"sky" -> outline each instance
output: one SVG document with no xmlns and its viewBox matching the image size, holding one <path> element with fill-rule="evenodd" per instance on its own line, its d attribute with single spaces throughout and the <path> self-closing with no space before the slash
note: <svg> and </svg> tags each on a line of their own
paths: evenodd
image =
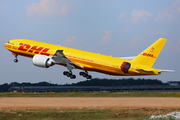
<svg viewBox="0 0 180 120">
<path fill-rule="evenodd" d="M 163 82 L 180 80 L 180 73 L 179 75 L 180 68 L 179 64 L 180 52 L 180 0 L 100 0 L 15 0 L 0 0 L 0 53 L 1 57 L 0 76 L 0 84 L 15 82 L 30 82 L 35 83 L 44 81 L 54 83 L 61 84 L 74 83 L 87 80 L 79 75 L 80 70 L 73 69 L 73 73 L 78 76 L 75 80 L 63 76 L 63 71 L 68 70 L 65 67 L 56 65 L 47 69 L 37 67 L 32 64 L 32 58 L 29 58 L 18 56 L 19 62 L 15 64 L 13 61 L 14 57 L 9 51 L 5 49 L 4 44 L 12 39 L 27 39 L 36 40 L 49 43 L 83 50 L 102 54 L 117 57 L 121 57 L 136 56 L 153 43 L 160 38 L 166 38 L 168 39 L 158 58 L 152 68 L 175 70 L 175 73 L 163 73 L 159 76 L 142 76 L 138 77 L 124 76 L 111 76 L 99 73 L 89 72 L 94 78 L 107 78 L 111 79 L 132 78 L 158 79 Z"/>
</svg>

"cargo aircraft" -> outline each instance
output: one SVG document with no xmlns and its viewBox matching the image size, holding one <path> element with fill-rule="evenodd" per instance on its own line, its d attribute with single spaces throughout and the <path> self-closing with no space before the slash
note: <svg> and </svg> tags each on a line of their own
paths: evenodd
<svg viewBox="0 0 180 120">
<path fill-rule="evenodd" d="M 69 70 L 62 73 L 71 79 L 75 79 L 77 77 L 72 72 L 73 69 L 78 69 L 83 70 L 78 74 L 88 79 L 92 79 L 92 76 L 88 74 L 88 71 L 93 71 L 102 73 L 110 75 L 121 76 L 128 76 L 149 75 L 160 75 L 162 71 L 163 72 L 175 72 L 172 70 L 164 70 L 156 69 L 152 68 L 152 67 L 160 52 L 167 40 L 168 39 L 162 38 L 158 40 L 145 50 L 135 57 L 126 57 L 120 58 L 103 55 L 99 54 L 71 48 L 65 47 L 37 41 L 25 39 L 17 39 L 11 40 L 7 43 L 4 44 L 5 48 L 12 52 L 12 53 L 15 57 L 14 62 L 18 62 L 18 58 L 17 60 L 18 55 L 19 55 L 32 58 L 32 61 L 34 65 L 39 67 L 46 68 L 47 68 L 54 65 L 60 65 L 64 66 Z M 133 58 L 134 59 L 129 59 L 129 58 Z"/>
</svg>

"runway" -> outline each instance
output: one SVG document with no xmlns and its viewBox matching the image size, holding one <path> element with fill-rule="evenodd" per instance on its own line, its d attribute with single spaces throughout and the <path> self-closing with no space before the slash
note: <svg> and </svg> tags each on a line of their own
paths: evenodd
<svg viewBox="0 0 180 120">
<path fill-rule="evenodd" d="M 0 109 L 5 108 L 17 109 L 18 108 L 106 108 L 110 109 L 127 108 L 152 108 L 156 107 L 169 108 L 176 108 L 180 107 L 180 98 L 162 97 L 1 97 L 0 100 Z"/>
</svg>

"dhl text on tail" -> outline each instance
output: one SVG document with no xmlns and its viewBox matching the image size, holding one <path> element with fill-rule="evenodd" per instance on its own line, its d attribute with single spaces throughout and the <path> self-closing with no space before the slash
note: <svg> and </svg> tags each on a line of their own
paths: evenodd
<svg viewBox="0 0 180 120">
<path fill-rule="evenodd" d="M 25 39 L 19 39 L 11 40 L 7 43 L 4 44 L 5 48 L 12 52 L 12 53 L 15 57 L 14 62 L 18 62 L 18 58 L 17 60 L 18 55 L 29 57 L 31 57 L 34 65 L 40 67 L 47 68 L 54 65 L 60 65 L 64 66 L 69 70 L 62 73 L 71 79 L 75 79 L 77 77 L 72 72 L 73 69 L 80 69 L 83 71 L 79 73 L 79 75 L 91 80 L 92 76 L 88 74 L 88 71 L 93 71 L 102 73 L 110 75 L 123 76 L 127 76 L 148 75 L 160 75 L 162 71 L 163 72 L 175 72 L 172 70 L 161 70 L 152 68 L 153 65 L 158 56 L 167 40 L 168 39 L 162 38 L 158 40 L 137 56 L 132 59 L 125 59 L 129 57 L 119 58 L 113 57 L 94 53 L 70 48 L 51 44 Z"/>
</svg>

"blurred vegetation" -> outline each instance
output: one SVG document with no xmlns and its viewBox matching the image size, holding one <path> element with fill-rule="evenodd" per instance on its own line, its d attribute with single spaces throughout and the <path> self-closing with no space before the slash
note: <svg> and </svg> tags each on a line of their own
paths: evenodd
<svg viewBox="0 0 180 120">
<path fill-rule="evenodd" d="M 121 92 L 62 92 L 60 93 L 0 93 L 0 97 L 180 97 L 180 93 L 176 92 L 125 92 L 127 93 Z"/>
<path fill-rule="evenodd" d="M 45 120 L 60 120 L 58 119 L 65 120 L 144 120 L 144 119 L 148 120 L 148 118 L 152 115 L 156 115 L 157 113 L 162 114 L 166 114 L 170 112 L 172 112 L 176 110 L 179 111 L 179 109 L 173 109 L 169 110 L 165 109 L 158 109 L 158 111 L 155 107 L 154 109 L 150 108 L 129 109 L 114 109 L 94 108 L 89 108 L 69 109 L 64 109 L 60 108 L 56 107 L 58 108 L 31 109 L 1 109 L 0 112 L 0 120 Z M 167 119 L 170 120 L 175 120 L 173 119 Z M 166 119 L 162 119 L 160 120 L 164 120 Z"/>
<path fill-rule="evenodd" d="M 94 78 L 94 79 L 83 81 L 75 83 L 69 84 L 60 85 L 46 82 L 44 82 L 46 81 L 37 83 L 23 82 L 24 83 L 13 82 L 9 84 L 7 83 L 3 83 L 5 84 L 0 85 L 0 92 L 8 92 L 8 90 L 9 90 L 11 86 L 23 86 L 21 85 L 28 86 L 143 86 L 141 85 L 147 86 L 151 85 L 155 86 L 160 85 L 168 85 L 167 83 L 163 83 L 159 80 L 155 79 L 135 79 L 131 78 L 125 79 L 102 79 Z"/>
<path fill-rule="evenodd" d="M 56 107 L 58 108 L 54 108 L 34 109 L 1 109 L 0 112 L 0 120 L 45 120 L 90 120 L 149 120 L 150 116 L 152 115 L 167 114 L 176 111 L 180 111 L 180 109 L 176 108 L 177 109 L 171 109 L 173 108 L 168 109 L 164 108 L 165 109 L 153 108 L 139 108 L 135 109 L 131 108 L 115 109 L 108 109 L 93 107 L 95 108 L 90 107 L 85 108 L 69 109 L 64 109 L 60 108 Z M 157 119 L 160 120 L 176 120 L 173 118 L 169 118 L 167 119 Z"/>
</svg>

